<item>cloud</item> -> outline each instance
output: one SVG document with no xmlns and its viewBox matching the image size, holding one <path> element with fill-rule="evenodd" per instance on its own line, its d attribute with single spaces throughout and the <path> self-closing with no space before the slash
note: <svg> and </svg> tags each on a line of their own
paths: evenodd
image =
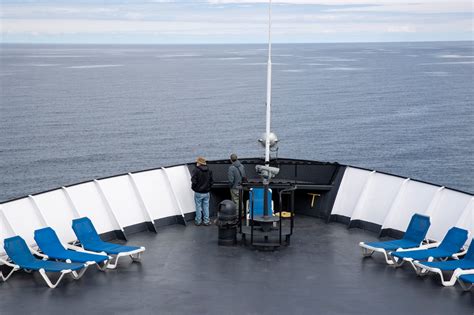
<svg viewBox="0 0 474 315">
<path fill-rule="evenodd" d="M 55 39 L 59 36 L 73 40 L 78 36 L 86 42 L 89 35 L 99 36 L 120 35 L 120 41 L 135 41 L 136 36 L 149 37 L 152 42 L 165 42 L 178 40 L 208 42 L 219 41 L 223 39 L 234 42 L 262 42 L 266 41 L 267 23 L 267 0 L 112 0 L 106 3 L 90 0 L 73 1 L 59 0 L 39 0 L 26 3 L 21 1 L 2 1 L 0 29 L 3 41 L 27 41 L 35 34 L 35 40 Z M 274 28 L 274 39 L 281 42 L 302 41 L 344 41 L 399 40 L 405 36 L 410 36 L 410 40 L 451 39 L 470 39 L 472 35 L 472 7 L 470 1 L 422 0 L 273 0 Z"/>
</svg>

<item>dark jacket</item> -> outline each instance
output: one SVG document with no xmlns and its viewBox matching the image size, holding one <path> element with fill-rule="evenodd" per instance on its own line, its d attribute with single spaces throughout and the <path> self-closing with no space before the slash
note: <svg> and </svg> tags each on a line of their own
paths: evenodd
<svg viewBox="0 0 474 315">
<path fill-rule="evenodd" d="M 210 192 L 213 183 L 213 179 L 212 172 L 206 165 L 202 166 L 203 165 L 199 165 L 193 170 L 192 175 L 191 181 L 192 183 L 192 190 L 199 193 L 206 193 Z"/>
<path fill-rule="evenodd" d="M 241 184 L 243 176 L 244 177 L 246 177 L 245 169 L 244 167 L 238 159 L 237 161 L 233 162 L 231 166 L 229 167 L 228 172 L 228 176 L 229 184 L 231 189 L 235 189 L 239 184 Z"/>
</svg>

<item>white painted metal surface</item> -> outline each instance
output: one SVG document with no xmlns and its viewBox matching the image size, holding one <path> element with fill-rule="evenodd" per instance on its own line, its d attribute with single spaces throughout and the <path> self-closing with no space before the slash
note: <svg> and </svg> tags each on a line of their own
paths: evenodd
<svg viewBox="0 0 474 315">
<path fill-rule="evenodd" d="M 50 192 L 41 194 L 34 196 L 37 205 L 43 215 L 48 226 L 52 227 L 56 232 L 60 239 L 66 242 L 74 241 L 76 238 L 70 224 L 65 224 L 65 222 L 72 222 L 73 219 L 77 218 L 74 211 L 71 207 L 62 189 L 58 189 Z"/>
<path fill-rule="evenodd" d="M 68 187 L 68 191 L 72 201 L 77 208 L 81 216 L 86 216 L 90 218 L 94 224 L 99 234 L 115 230 L 120 230 L 120 228 L 117 224 L 112 216 L 107 209 L 100 195 L 94 182 L 90 182 L 82 184 Z M 73 223 L 67 223 L 70 225 Z"/>
<path fill-rule="evenodd" d="M 440 241 L 451 227 L 458 226 L 468 229 L 471 236 L 474 235 L 474 204 L 472 195 L 413 180 L 375 172 L 348 167 L 345 172 L 333 209 L 332 214 L 348 217 L 352 220 L 360 220 L 381 225 L 384 230 L 389 228 L 404 231 L 408 224 L 413 214 L 418 213 L 430 216 L 431 220 L 431 226 L 427 236 L 429 239 Z"/>
<path fill-rule="evenodd" d="M 272 21 L 272 1 L 270 0 L 269 3 L 269 11 L 268 48 L 267 74 L 267 86 L 266 109 L 266 126 L 265 149 L 265 163 L 268 164 L 270 160 L 270 143 L 271 121 L 271 111 L 272 89 L 272 63 L 271 59 L 272 51 L 271 31 Z"/>
<path fill-rule="evenodd" d="M 181 215 L 179 209 L 175 206 L 174 197 L 168 183 L 163 170 L 155 170 L 133 174 L 137 187 L 140 192 L 143 199 L 144 203 L 148 209 L 153 220 L 157 220 L 163 218 L 172 216 Z"/>
<path fill-rule="evenodd" d="M 474 238 L 474 197 L 471 197 L 471 198 L 465 209 L 463 211 L 456 225 L 457 226 L 465 229 L 471 231 L 470 238 L 469 238 L 467 243 L 471 243 L 472 242 L 472 238 Z"/>
<path fill-rule="evenodd" d="M 190 173 L 186 165 L 124 175 L 80 184 L 0 204 L 0 257 L 4 254 L 3 239 L 16 235 L 22 236 L 30 246 L 35 247 L 33 235 L 34 230 L 50 225 L 64 243 L 76 240 L 71 225 L 72 219 L 87 215 L 93 222 L 100 234 L 125 228 L 135 224 L 153 221 L 168 217 L 181 216 L 195 211 L 194 202 L 194 194 L 191 188 Z M 457 226 L 468 229 L 474 236 L 474 200 L 472 195 L 412 180 L 356 168 L 348 167 L 342 180 L 332 213 L 348 217 L 352 220 L 362 220 L 382 225 L 383 228 L 390 228 L 404 231 L 413 213 L 420 213 L 430 215 L 432 224 L 428 237 L 440 241 L 450 227 Z"/>
<path fill-rule="evenodd" d="M 378 173 L 373 173 L 367 182 L 363 192 L 357 204 L 351 217 L 351 220 L 362 220 L 378 224 L 382 224 L 390 209 L 403 183 L 404 179 L 398 177 L 385 175 Z"/>
<path fill-rule="evenodd" d="M 90 217 L 99 233 L 104 233 L 116 230 L 122 230 L 129 226 L 146 222 L 150 222 L 167 217 L 182 216 L 187 213 L 194 212 L 194 194 L 191 188 L 189 171 L 186 165 L 118 176 L 71 186 L 0 204 L 0 257 L 5 254 L 3 247 L 3 240 L 14 235 L 21 235 L 31 247 L 35 247 L 34 230 L 50 225 L 57 233 L 59 238 L 65 243 L 73 242 L 76 238 L 71 226 L 73 219 L 84 216 Z"/>
<path fill-rule="evenodd" d="M 439 187 L 433 185 L 429 185 L 411 180 L 409 180 L 392 206 L 392 208 L 384 222 L 382 228 L 390 228 L 402 231 L 406 229 L 413 214 L 413 213 L 426 214 L 429 206 L 435 194 Z"/>
<path fill-rule="evenodd" d="M 98 181 L 112 211 L 118 223 L 122 229 L 127 226 L 133 225 L 149 221 L 141 206 L 128 175 L 114 177 Z"/>
<path fill-rule="evenodd" d="M 16 235 L 19 235 L 24 238 L 27 244 L 31 246 L 35 245 L 34 237 L 33 236 L 34 230 L 44 227 L 43 220 L 38 212 L 35 208 L 30 198 L 26 197 L 18 200 L 3 204 L 2 205 L 2 211 L 6 219 Z"/>
<path fill-rule="evenodd" d="M 190 213 L 195 212 L 194 193 L 191 188 L 191 177 L 187 166 L 178 166 L 164 169 L 170 184 L 170 187 L 173 192 L 177 202 L 178 208 L 182 214 Z"/>
<path fill-rule="evenodd" d="M 455 191 L 444 189 L 436 206 L 429 214 L 431 219 L 432 228 L 428 232 L 427 238 L 437 240 L 441 240 L 452 226 L 456 226 L 465 208 L 466 208 L 472 197 L 466 194 Z M 473 235 L 474 231 L 470 229 L 470 235 Z"/>
<path fill-rule="evenodd" d="M 371 172 L 354 168 L 347 167 L 339 189 L 338 194 L 333 207 L 332 214 L 335 214 L 351 218 L 355 208 L 355 207 L 371 174 L 376 172 Z"/>
</svg>

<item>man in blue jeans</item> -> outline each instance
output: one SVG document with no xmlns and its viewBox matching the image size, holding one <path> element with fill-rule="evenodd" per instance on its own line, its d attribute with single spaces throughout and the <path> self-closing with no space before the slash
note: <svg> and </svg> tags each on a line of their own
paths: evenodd
<svg viewBox="0 0 474 315">
<path fill-rule="evenodd" d="M 210 225 L 209 214 L 209 206 L 210 192 L 213 182 L 212 171 L 208 168 L 207 164 L 206 159 L 202 157 L 198 157 L 196 163 L 196 168 L 193 170 L 191 179 L 192 185 L 192 189 L 195 193 L 194 197 L 196 210 L 195 223 L 198 227 L 202 223 L 206 226 Z"/>
</svg>

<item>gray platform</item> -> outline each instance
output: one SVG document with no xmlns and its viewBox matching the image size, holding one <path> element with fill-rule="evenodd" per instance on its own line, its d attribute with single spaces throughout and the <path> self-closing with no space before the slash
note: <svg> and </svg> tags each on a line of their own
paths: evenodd
<svg viewBox="0 0 474 315">
<path fill-rule="evenodd" d="M 125 260 L 116 271 L 111 270 L 104 273 L 90 269 L 80 281 L 66 279 L 57 289 L 51 290 L 42 283 L 39 277 L 19 272 L 6 283 L 0 283 L 0 314 L 7 314 L 171 314 L 398 314 L 474 314 L 474 292 L 463 293 L 459 286 L 444 288 L 436 276 L 420 278 L 409 268 L 394 269 L 385 265 L 381 257 L 362 259 L 357 243 L 362 240 L 369 241 L 376 240 L 375 235 L 358 229 L 349 230 L 340 223 L 325 224 L 322 220 L 306 217 L 296 217 L 295 230 L 290 247 L 284 247 L 274 252 L 260 252 L 243 247 L 217 247 L 217 230 L 216 226 L 204 227 L 174 225 L 161 228 L 158 234 L 146 232 L 130 236 L 130 244 L 145 245 L 147 249 L 141 264 L 130 264 Z"/>
</svg>

